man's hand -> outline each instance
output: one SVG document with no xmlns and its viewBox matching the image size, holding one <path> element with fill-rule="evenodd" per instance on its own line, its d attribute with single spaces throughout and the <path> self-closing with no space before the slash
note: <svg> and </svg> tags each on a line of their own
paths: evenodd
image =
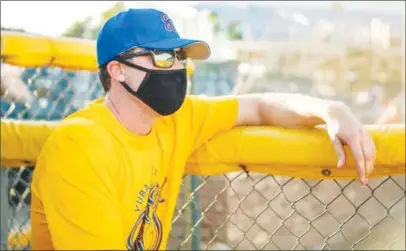
<svg viewBox="0 0 406 251">
<path fill-rule="evenodd" d="M 326 124 L 329 135 L 336 150 L 338 155 L 338 168 L 344 165 L 346 158 L 343 145 L 348 145 L 351 149 L 357 165 L 357 172 L 361 184 L 366 185 L 368 174 L 372 173 L 376 152 L 374 143 L 368 132 L 347 106 L 340 102 L 330 100 L 326 100 L 299 94 L 275 93 L 267 93 L 263 94 L 247 94 L 238 96 L 239 104 L 238 118 L 236 122 L 236 126 L 245 125 L 267 125 L 278 126 L 288 128 L 311 128 L 322 124 Z"/>
<path fill-rule="evenodd" d="M 344 165 L 346 158 L 343 146 L 347 145 L 350 147 L 356 162 L 358 176 L 361 184 L 366 185 L 368 181 L 368 175 L 373 171 L 376 154 L 376 150 L 375 145 L 370 135 L 361 123 L 353 114 L 348 107 L 341 103 L 333 103 L 328 109 L 328 113 L 326 119 L 327 130 L 339 158 L 338 167 L 342 167 Z"/>
</svg>

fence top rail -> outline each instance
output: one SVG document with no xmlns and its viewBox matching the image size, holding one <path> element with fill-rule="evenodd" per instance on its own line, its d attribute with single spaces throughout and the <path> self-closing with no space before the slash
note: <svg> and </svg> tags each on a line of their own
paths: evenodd
<svg viewBox="0 0 406 251">
<path fill-rule="evenodd" d="M 1 31 L 1 58 L 3 63 L 30 68 L 31 67 L 59 67 L 68 70 L 76 70 L 97 71 L 98 69 L 96 57 L 96 46 L 95 41 L 91 40 L 73 38 L 44 36 L 19 32 Z"/>
<path fill-rule="evenodd" d="M 98 71 L 96 51 L 96 44 L 94 40 L 64 37 L 56 37 L 44 36 L 20 32 L 1 31 L 1 57 L 2 63 L 29 68 L 42 67 L 59 67 L 65 70 L 70 70 L 74 71 L 79 70 L 94 72 Z M 194 63 L 188 59 L 186 69 L 189 76 L 194 72 Z"/>
</svg>

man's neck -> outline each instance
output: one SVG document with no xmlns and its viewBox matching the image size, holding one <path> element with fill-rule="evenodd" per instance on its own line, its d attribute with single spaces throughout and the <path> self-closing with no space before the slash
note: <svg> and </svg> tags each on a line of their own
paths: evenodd
<svg viewBox="0 0 406 251">
<path fill-rule="evenodd" d="M 116 118 L 126 129 L 135 134 L 140 135 L 145 135 L 149 134 L 155 122 L 156 118 L 152 114 L 148 114 L 148 112 L 136 102 L 128 95 L 124 95 L 113 92 L 107 94 L 105 101 L 105 104 L 108 108 L 113 114 Z"/>
</svg>

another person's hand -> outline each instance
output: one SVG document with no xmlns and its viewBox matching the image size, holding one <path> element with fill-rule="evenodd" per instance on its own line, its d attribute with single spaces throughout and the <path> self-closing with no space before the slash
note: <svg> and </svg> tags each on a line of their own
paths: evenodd
<svg viewBox="0 0 406 251">
<path fill-rule="evenodd" d="M 328 132 L 339 158 L 338 167 L 342 167 L 346 160 L 345 152 L 343 146 L 347 145 L 350 147 L 356 162 L 358 176 L 361 184 L 366 185 L 368 181 L 368 175 L 373 171 L 375 158 L 376 158 L 376 150 L 375 145 L 371 136 L 366 129 L 350 110 L 347 106 L 341 103 L 338 103 L 331 106 L 326 123 Z"/>
<path fill-rule="evenodd" d="M 1 68 L 1 74 L 0 93 L 0 97 L 7 99 L 11 101 L 16 102 L 23 104 L 30 104 L 34 99 L 33 95 L 25 83 L 21 79 L 19 75 L 6 67 L 2 63 Z"/>
</svg>

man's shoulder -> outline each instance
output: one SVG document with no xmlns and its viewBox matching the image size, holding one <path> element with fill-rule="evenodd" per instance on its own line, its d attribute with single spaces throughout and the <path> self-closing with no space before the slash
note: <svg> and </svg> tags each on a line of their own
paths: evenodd
<svg viewBox="0 0 406 251">
<path fill-rule="evenodd" d="M 186 115 L 194 116 L 198 115 L 198 111 L 205 110 L 216 107 L 220 105 L 230 106 L 230 109 L 234 108 L 238 97 L 236 96 L 209 96 L 201 94 L 202 95 L 190 95 L 186 96 L 185 100 L 181 108 L 178 113 L 175 113 L 175 115 L 185 116 Z"/>
<path fill-rule="evenodd" d="M 57 133 L 61 135 L 64 134 L 80 134 L 87 135 L 93 131 L 99 131 L 104 128 L 98 123 L 92 119 L 86 117 L 79 116 L 75 117 L 71 117 L 67 118 L 61 122 L 55 131 Z"/>
<path fill-rule="evenodd" d="M 101 108 L 100 100 L 94 101 L 88 106 L 78 110 L 68 116 L 62 121 L 57 129 L 60 133 L 64 134 L 68 133 L 69 134 L 82 134 L 91 135 L 96 132 L 100 134 L 101 133 L 108 133 L 103 123 L 103 119 L 104 115 Z"/>
<path fill-rule="evenodd" d="M 82 145 L 88 143 L 92 144 L 95 142 L 105 141 L 110 133 L 106 130 L 105 126 L 92 116 L 87 116 L 89 115 L 81 110 L 72 114 L 63 120 L 61 122 L 57 127 L 51 136 L 53 141 L 63 141 L 70 140 L 72 143 L 75 142 L 82 144 Z"/>
<path fill-rule="evenodd" d="M 194 106 L 198 103 L 204 102 L 207 100 L 207 96 L 203 95 L 187 95 L 181 107 L 178 112 L 173 115 L 178 115 L 182 114 L 184 116 L 185 113 L 190 113 L 193 109 Z"/>
</svg>

